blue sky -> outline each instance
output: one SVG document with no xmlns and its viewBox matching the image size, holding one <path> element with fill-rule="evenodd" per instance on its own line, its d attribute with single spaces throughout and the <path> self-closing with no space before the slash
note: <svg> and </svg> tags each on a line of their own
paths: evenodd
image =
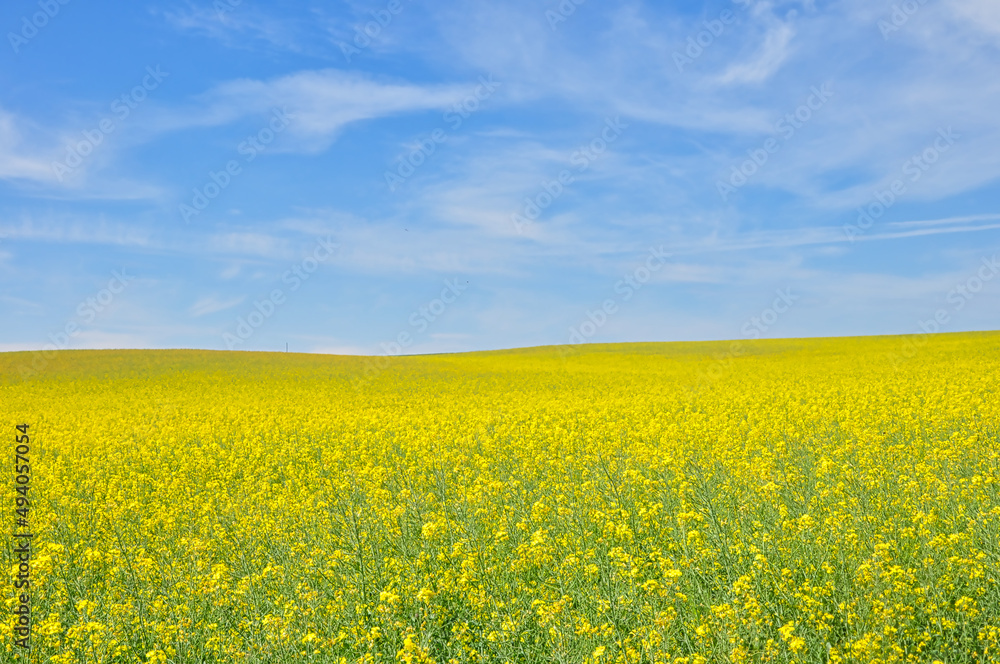
<svg viewBox="0 0 1000 664">
<path fill-rule="evenodd" d="M 884 334 L 997 329 L 1000 306 L 1000 122 L 1000 5 L 990 0 L 735 2 L 682 3 L 557 1 L 187 2 L 85 3 L 78 0 L 16 1 L 0 7 L 0 299 L 5 313 L 0 350 L 59 348 L 193 348 L 382 354 L 464 351 L 548 344 Z"/>
</svg>

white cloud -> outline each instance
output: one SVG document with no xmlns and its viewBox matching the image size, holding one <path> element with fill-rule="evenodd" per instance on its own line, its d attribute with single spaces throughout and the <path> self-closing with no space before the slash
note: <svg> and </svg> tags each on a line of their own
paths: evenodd
<svg viewBox="0 0 1000 664">
<path fill-rule="evenodd" d="M 719 79 L 722 84 L 743 83 L 761 83 L 772 77 L 785 62 L 791 53 L 790 43 L 795 34 L 795 30 L 789 23 L 780 23 L 768 30 L 759 51 L 751 58 L 746 61 L 737 62 L 729 66 Z"/>
<path fill-rule="evenodd" d="M 163 18 L 178 31 L 196 34 L 220 41 L 230 47 L 249 49 L 253 42 L 263 42 L 295 53 L 302 50 L 299 44 L 299 30 L 287 20 L 279 16 L 265 15 L 247 2 L 222 10 L 227 4 L 224 0 L 209 6 L 197 6 L 189 2 L 187 8 L 163 12 Z"/>
<path fill-rule="evenodd" d="M 0 109 L 0 179 L 11 180 L 28 180 L 48 183 L 57 181 L 51 165 L 51 160 L 41 157 L 36 149 L 26 148 L 22 128 L 25 123 L 19 119 L 13 114 Z"/>
<path fill-rule="evenodd" d="M 105 166 L 113 157 L 114 152 L 101 147 L 102 154 L 84 160 L 86 165 L 57 174 L 57 163 L 65 169 L 66 146 L 79 141 L 78 128 L 40 127 L 23 117 L 0 109 L 0 179 L 21 183 L 23 190 L 31 195 L 53 199 L 70 200 L 118 200 L 122 201 L 153 200 L 163 197 L 163 188 L 126 177 L 92 177 L 91 168 Z"/>
<path fill-rule="evenodd" d="M 102 217 L 83 219 L 68 215 L 45 217 L 37 217 L 24 214 L 19 221 L 10 221 L 0 227 L 0 235 L 4 235 L 11 240 L 46 241 L 60 243 L 76 243 L 147 247 L 155 244 L 150 230 L 132 224 L 110 221 Z"/>
<path fill-rule="evenodd" d="M 97 329 L 77 331 L 71 338 L 71 342 L 68 349 L 87 349 L 91 350 L 100 349 L 146 349 L 156 347 L 154 343 L 154 337 L 133 333 L 110 332 Z M 48 338 L 40 341 L 12 342 L 0 343 L 0 352 L 41 351 L 52 347 L 52 343 Z"/>
<path fill-rule="evenodd" d="M 261 128 L 268 126 L 270 114 L 277 109 L 286 111 L 290 122 L 285 132 L 293 137 L 292 145 L 285 144 L 284 149 L 311 153 L 325 150 L 343 128 L 350 123 L 404 113 L 441 109 L 469 94 L 468 85 L 420 85 L 401 82 L 377 81 L 361 74 L 334 69 L 305 71 L 268 80 L 242 79 L 226 82 L 201 95 L 185 107 L 160 108 L 151 122 L 157 132 L 173 131 L 198 127 L 220 126 L 253 116 L 260 116 Z"/>
<path fill-rule="evenodd" d="M 843 226 L 826 226 L 822 227 L 808 227 L 736 233 L 722 238 L 712 238 L 707 241 L 685 241 L 672 244 L 670 248 L 680 254 L 692 254 L 816 245 L 851 243 L 851 238 L 845 231 Z M 986 232 L 1000 228 L 1000 214 L 994 214 L 900 222 L 887 222 L 875 225 L 854 235 L 854 242 L 871 242 L 904 238 L 945 234 Z"/>
<path fill-rule="evenodd" d="M 971 26 L 984 31 L 1000 34 L 1000 4 L 993 0 L 954 0 L 949 4 L 957 16 L 969 22 Z"/>
<path fill-rule="evenodd" d="M 251 232 L 236 231 L 232 232 L 214 234 L 206 238 L 205 244 L 209 251 L 216 253 L 255 256 L 271 259 L 291 258 L 293 256 L 291 244 L 287 239 L 263 232 Z"/>
<path fill-rule="evenodd" d="M 193 317 L 199 317 L 213 313 L 226 310 L 237 306 L 247 299 L 245 295 L 227 300 L 221 300 L 214 296 L 208 296 L 202 298 L 197 301 L 190 307 L 189 312 Z"/>
</svg>

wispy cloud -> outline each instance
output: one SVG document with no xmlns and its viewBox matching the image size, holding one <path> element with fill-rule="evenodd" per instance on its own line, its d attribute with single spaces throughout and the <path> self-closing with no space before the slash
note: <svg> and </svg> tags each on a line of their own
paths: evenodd
<svg viewBox="0 0 1000 664">
<path fill-rule="evenodd" d="M 326 149 L 344 127 L 351 123 L 399 114 L 445 108 L 467 94 L 467 85 L 418 85 L 404 82 L 378 81 L 367 75 L 335 69 L 305 71 L 268 80 L 244 79 L 226 82 L 200 95 L 186 106 L 170 108 L 160 108 L 150 125 L 160 132 L 225 125 L 255 115 L 265 116 L 275 109 L 282 109 L 292 120 L 286 132 L 296 138 L 286 149 L 308 152 L 318 152 Z"/>
<path fill-rule="evenodd" d="M 51 161 L 44 158 L 34 148 L 27 146 L 23 133 L 23 122 L 12 113 L 0 109 L 0 180 L 27 180 L 48 183 L 56 182 L 56 178 L 51 166 Z"/>
<path fill-rule="evenodd" d="M 737 62 L 729 66 L 719 79 L 722 84 L 745 83 L 760 84 L 774 75 L 791 54 L 790 43 L 795 34 L 794 27 L 788 23 L 779 23 L 767 30 L 762 44 L 758 52 L 744 62 Z"/>
<path fill-rule="evenodd" d="M 200 299 L 193 304 L 189 310 L 192 317 L 199 317 L 233 308 L 237 306 L 246 300 L 246 295 L 225 300 L 221 300 L 215 296 L 207 296 Z"/>
<path fill-rule="evenodd" d="M 33 41 L 0 100 L 0 260 L 7 306 L 28 323 L 45 321 L 38 338 L 60 328 L 76 303 L 103 287 L 96 276 L 81 287 L 78 274 L 101 275 L 124 264 L 143 268 L 142 283 L 93 329 L 111 336 L 80 337 L 80 343 L 220 346 L 213 313 L 235 321 L 237 310 L 281 287 L 289 300 L 254 333 L 254 347 L 373 352 L 449 279 L 460 275 L 476 285 L 449 313 L 455 326 L 435 328 L 410 348 L 418 352 L 565 341 L 566 330 L 653 246 L 664 246 L 676 256 L 604 331 L 612 341 L 655 335 L 724 335 L 745 317 L 741 306 L 792 278 L 815 296 L 801 307 L 800 332 L 901 330 L 940 280 L 962 270 L 958 259 L 995 244 L 1000 232 L 999 52 L 1000 4 L 984 0 L 925 3 L 886 39 L 878 27 L 893 3 L 758 0 L 750 3 L 583 3 L 553 30 L 542 6 L 531 0 L 410 3 L 349 63 L 337 42 L 355 37 L 385 4 L 353 0 L 335 5 L 244 1 L 220 12 L 212 2 L 173 0 L 165 6 L 95 7 L 93 16 L 132 38 L 120 59 L 64 41 Z M 131 91 L 146 64 L 159 62 L 171 76 L 119 124 L 81 168 L 59 182 L 51 166 L 112 112 L 109 105 Z M 852 244 L 843 227 L 902 177 L 906 192 Z M 317 238 L 329 235 L 341 245 L 294 293 L 280 275 L 305 261 Z M 252 162 L 237 146 L 266 129 L 276 108 L 291 121 Z M 428 155 L 422 145 L 458 101 L 473 109 Z M 735 168 L 754 172 L 744 187 L 723 201 L 715 184 Z M 480 75 L 503 83 L 486 103 L 468 96 Z M 391 192 L 384 178 L 406 159 L 417 169 Z M 703 49 L 679 72 L 673 56 L 695 37 Z M 619 118 L 630 127 L 611 145 L 601 134 L 606 118 Z M 828 83 L 834 94 L 820 110 L 805 107 L 814 87 Z M 928 153 L 942 127 L 960 136 L 946 153 Z M 177 207 L 211 199 L 194 223 L 184 224 Z M 539 212 L 520 234 L 511 217 L 531 205 Z M 929 165 L 916 180 L 903 171 L 915 157 Z M 599 149 L 602 156 L 579 171 L 579 153 Z M 705 28 L 724 8 L 734 11 L 734 21 Z M 25 303 L 62 302 L 56 315 Z M 573 172 L 573 183 L 554 186 L 564 168 Z M 762 148 L 777 135 L 780 147 L 761 157 Z M 865 295 L 866 280 L 888 293 Z M 12 330 L 0 343 L 21 342 Z M 888 305 L 898 293 L 901 314 Z"/>
<path fill-rule="evenodd" d="M 940 219 L 884 223 L 875 231 L 853 237 L 848 236 L 842 227 L 797 228 L 740 233 L 723 238 L 713 238 L 707 241 L 686 241 L 671 245 L 679 254 L 733 251 L 814 245 L 832 245 L 856 242 L 873 242 L 945 234 L 986 232 L 1000 228 L 1000 213 L 996 214 L 944 218 Z"/>
<path fill-rule="evenodd" d="M 39 216 L 24 214 L 20 219 L 0 223 L 0 232 L 12 241 L 17 240 L 39 241 L 55 243 L 148 247 L 154 244 L 153 233 L 150 229 L 138 227 L 132 224 L 112 221 L 100 217 L 87 219 L 75 218 L 71 215 Z"/>
<path fill-rule="evenodd" d="M 227 46 L 244 50 L 253 49 L 253 44 L 262 42 L 269 45 L 294 52 L 302 51 L 300 40 L 303 32 L 294 23 L 278 14 L 265 14 L 260 7 L 245 3 L 231 3 L 226 0 L 220 0 L 209 6 L 198 5 L 188 2 L 185 7 L 179 7 L 161 12 L 162 17 L 176 30 L 220 41 Z"/>
<path fill-rule="evenodd" d="M 969 22 L 971 26 L 983 31 L 996 34 L 1000 33 L 1000 6 L 992 0 L 957 0 L 949 4 L 957 16 Z"/>
</svg>

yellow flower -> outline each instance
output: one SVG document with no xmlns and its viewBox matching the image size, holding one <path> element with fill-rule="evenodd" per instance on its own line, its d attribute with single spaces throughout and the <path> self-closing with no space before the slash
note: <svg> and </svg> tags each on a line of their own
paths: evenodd
<svg viewBox="0 0 1000 664">
<path fill-rule="evenodd" d="M 166 664 L 167 660 L 166 653 L 162 650 L 157 649 L 146 652 L 147 664 Z"/>
<path fill-rule="evenodd" d="M 194 351 L 70 351 L 51 354 L 46 369 L 24 378 L 36 355 L 0 352 L 0 422 L 29 421 L 29 457 L 39 493 L 0 481 L 0 503 L 24 510 L 34 533 L 31 584 L 34 645 L 56 664 L 127 659 L 137 632 L 152 640 L 145 662 L 177 662 L 200 643 L 208 659 L 229 662 L 272 661 L 282 653 L 354 662 L 557 661 L 590 649 L 589 660 L 705 662 L 691 647 L 736 661 L 802 661 L 841 624 L 849 639 L 826 648 L 828 661 L 900 661 L 906 653 L 968 651 L 970 638 L 987 661 L 1000 647 L 990 539 L 1000 528 L 996 462 L 1000 367 L 995 361 L 998 332 L 852 339 L 768 340 L 697 344 L 586 345 L 488 353 L 373 358 Z M 9 594 L 0 636 L 12 645 L 19 597 Z"/>
</svg>

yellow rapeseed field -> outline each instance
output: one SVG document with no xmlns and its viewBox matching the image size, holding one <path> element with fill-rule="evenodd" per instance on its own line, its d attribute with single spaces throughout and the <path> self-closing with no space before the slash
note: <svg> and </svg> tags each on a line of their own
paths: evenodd
<svg viewBox="0 0 1000 664">
<path fill-rule="evenodd" d="M 15 425 L 28 423 L 31 442 L 31 658 L 15 642 L 16 614 L 0 624 L 0 660 L 59 664 L 111 662 L 546 662 L 604 664 L 743 662 L 1000 662 L 1000 334 L 927 335 L 906 347 L 891 337 L 715 343 L 602 345 L 370 360 L 349 357 L 194 351 L 65 351 L 39 361 L 33 353 L 0 353 L 4 557 L 3 596 L 9 611 L 18 603 L 18 566 L 10 535 L 16 519 Z"/>
</svg>

